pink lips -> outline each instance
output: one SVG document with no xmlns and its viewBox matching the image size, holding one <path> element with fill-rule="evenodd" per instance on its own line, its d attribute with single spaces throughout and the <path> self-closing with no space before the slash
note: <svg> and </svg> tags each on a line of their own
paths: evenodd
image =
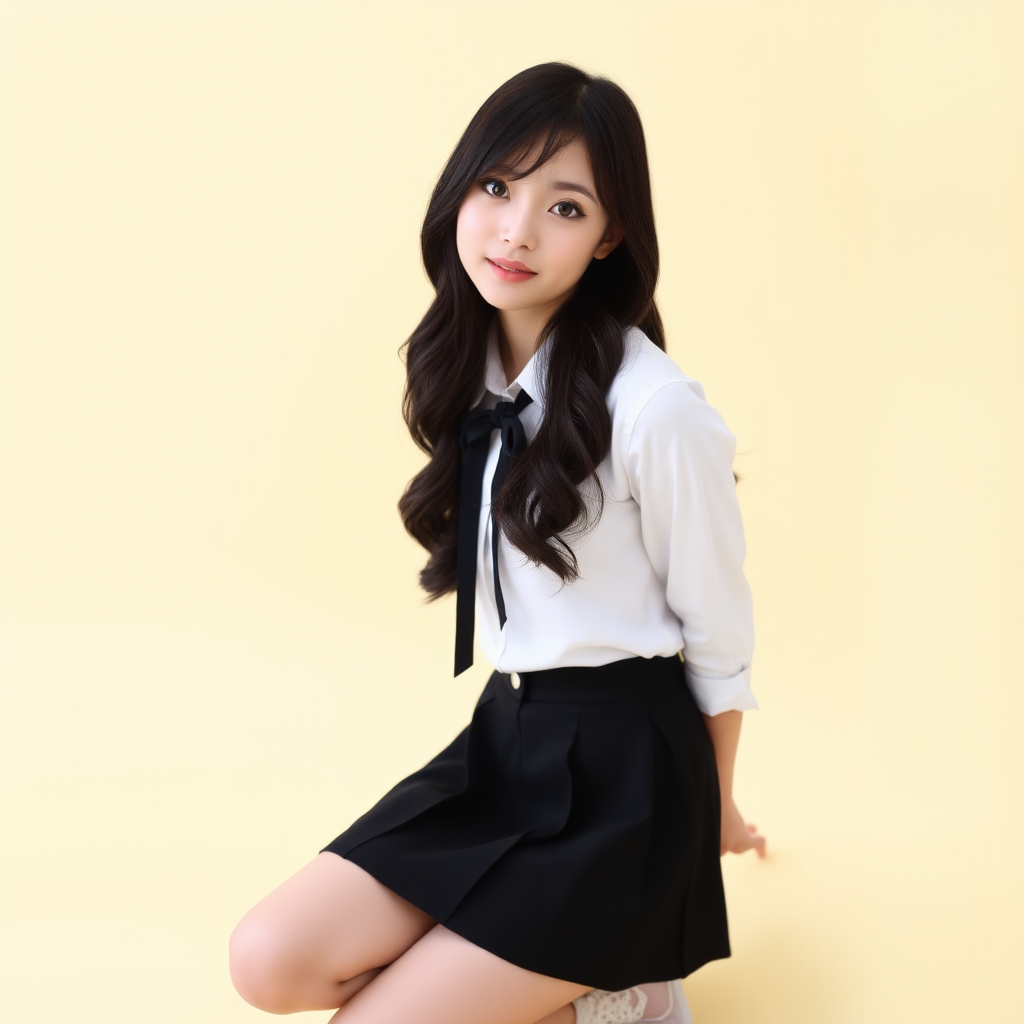
<svg viewBox="0 0 1024 1024">
<path fill-rule="evenodd" d="M 525 264 L 511 260 L 502 260 L 501 265 L 490 259 L 486 259 L 492 270 L 500 279 L 507 281 L 526 281 L 537 275 L 532 271 Z"/>
</svg>

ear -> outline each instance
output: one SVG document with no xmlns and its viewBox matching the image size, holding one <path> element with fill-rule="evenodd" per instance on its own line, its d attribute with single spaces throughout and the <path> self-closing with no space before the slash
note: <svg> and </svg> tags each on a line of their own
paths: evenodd
<svg viewBox="0 0 1024 1024">
<path fill-rule="evenodd" d="M 624 237 L 623 231 L 616 225 L 610 224 L 601 242 L 595 251 L 593 258 L 602 259 L 609 255 Z"/>
</svg>

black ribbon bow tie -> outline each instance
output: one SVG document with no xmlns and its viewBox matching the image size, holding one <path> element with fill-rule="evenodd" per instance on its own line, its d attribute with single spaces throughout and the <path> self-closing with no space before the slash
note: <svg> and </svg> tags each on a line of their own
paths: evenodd
<svg viewBox="0 0 1024 1024">
<path fill-rule="evenodd" d="M 469 413 L 463 422 L 461 440 L 463 454 L 458 525 L 455 676 L 472 665 L 475 620 L 476 556 L 484 473 L 493 429 L 500 430 L 501 448 L 491 487 L 492 508 L 506 471 L 509 459 L 521 453 L 527 446 L 526 433 L 518 414 L 534 399 L 524 390 L 520 390 L 514 402 L 501 401 L 492 409 L 478 409 Z M 500 626 L 504 626 L 506 617 L 498 570 L 498 528 L 492 512 L 492 556 L 494 587 Z"/>
</svg>

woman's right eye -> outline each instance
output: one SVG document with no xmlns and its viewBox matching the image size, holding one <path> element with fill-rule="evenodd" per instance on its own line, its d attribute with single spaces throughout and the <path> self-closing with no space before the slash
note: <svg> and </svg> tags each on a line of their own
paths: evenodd
<svg viewBox="0 0 1024 1024">
<path fill-rule="evenodd" d="M 487 179 L 482 182 L 482 189 L 488 194 L 498 198 L 504 198 L 506 194 L 498 192 L 492 190 L 491 186 L 496 186 L 497 189 L 504 190 L 507 194 L 507 186 L 499 180 L 495 179 Z"/>
</svg>

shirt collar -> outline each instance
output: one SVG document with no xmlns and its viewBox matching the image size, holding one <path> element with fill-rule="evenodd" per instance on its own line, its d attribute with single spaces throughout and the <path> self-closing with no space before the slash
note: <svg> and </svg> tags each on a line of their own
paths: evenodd
<svg viewBox="0 0 1024 1024">
<path fill-rule="evenodd" d="M 483 383 L 478 389 L 470 408 L 476 408 L 488 393 L 500 400 L 514 401 L 521 390 L 526 390 L 541 411 L 544 403 L 544 388 L 546 380 L 547 359 L 550 349 L 550 337 L 535 351 L 518 376 L 506 386 L 506 379 L 498 345 L 497 332 L 498 322 L 496 316 L 489 325 L 486 338 L 487 351 Z"/>
</svg>

